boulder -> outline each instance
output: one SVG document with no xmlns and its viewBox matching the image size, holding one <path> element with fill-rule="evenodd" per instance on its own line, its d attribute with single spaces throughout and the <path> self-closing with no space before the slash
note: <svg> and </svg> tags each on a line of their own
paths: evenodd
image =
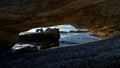
<svg viewBox="0 0 120 68">
<path fill-rule="evenodd" d="M 53 42 L 58 41 L 60 37 L 59 32 L 59 30 L 57 29 L 51 29 L 48 31 L 37 33 L 39 32 L 37 32 L 29 34 L 21 35 L 19 37 L 18 42 L 30 43 L 33 42 L 40 43 L 45 41 L 48 42 Z"/>
<path fill-rule="evenodd" d="M 69 32 L 72 33 L 86 33 L 90 31 L 84 30 L 75 30 L 77 31 L 72 30 L 72 31 Z"/>
<path fill-rule="evenodd" d="M 52 29 L 42 32 L 39 33 L 37 32 L 29 34 L 19 35 L 18 42 L 15 46 L 12 47 L 12 51 L 15 52 L 15 51 L 20 52 L 27 52 L 25 51 L 29 52 L 27 51 L 39 50 L 48 48 L 56 46 L 59 46 L 59 37 L 60 39 L 59 29 Z"/>
</svg>

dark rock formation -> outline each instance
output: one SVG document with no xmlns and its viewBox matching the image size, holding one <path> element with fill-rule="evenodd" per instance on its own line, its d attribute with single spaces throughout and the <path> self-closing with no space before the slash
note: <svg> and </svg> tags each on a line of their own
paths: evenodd
<svg viewBox="0 0 120 68">
<path fill-rule="evenodd" d="M 17 52 L 23 52 L 27 51 L 25 52 L 31 51 L 44 49 L 56 46 L 59 46 L 59 37 L 60 39 L 59 29 L 51 29 L 47 30 L 48 31 L 38 33 L 38 32 L 33 33 L 29 34 L 19 35 L 18 42 L 17 40 L 18 43 L 14 46 L 13 46 L 12 50 L 13 48 L 13 53 L 14 51 Z M 30 45 L 26 46 L 28 45 L 26 44 L 32 44 Z"/>
<path fill-rule="evenodd" d="M 14 45 L 10 45 L 11 42 L 14 43 L 11 41 L 15 40 L 18 33 L 31 28 L 42 26 L 47 26 L 70 23 L 77 27 L 87 28 L 95 32 L 97 31 L 99 34 L 97 35 L 106 34 L 111 36 L 113 36 L 109 34 L 119 35 L 120 33 L 120 22 L 119 24 L 120 18 L 120 9 L 119 11 L 120 4 L 120 0 L 39 0 L 1 0 L 0 3 L 0 51 L 5 51 L 12 47 Z M 110 28 L 105 28 L 105 27 L 109 27 Z M 116 31 L 118 32 L 115 32 Z"/>
<path fill-rule="evenodd" d="M 48 31 L 37 33 L 38 32 L 31 34 L 33 33 L 30 34 L 20 35 L 18 41 L 19 42 L 29 43 L 32 42 L 40 43 L 46 41 L 47 42 L 51 42 L 49 41 L 53 42 L 58 41 L 60 37 L 59 33 L 59 29 L 51 29 Z"/>
<path fill-rule="evenodd" d="M 70 33 L 85 33 L 90 31 L 88 31 L 79 30 L 75 31 L 70 31 Z"/>
<path fill-rule="evenodd" d="M 70 23 L 77 27 L 87 28 L 92 31 L 98 33 L 103 36 L 107 34 L 108 35 L 112 34 L 116 35 L 120 35 L 120 0 L 0 0 L 0 52 L 6 51 L 12 47 L 14 43 L 11 41 L 15 40 L 18 33 L 31 28 L 43 26 L 47 26 Z M 0 67 L 7 68 L 7 66 L 14 68 L 42 68 L 86 68 L 119 68 L 120 64 L 120 37 L 116 37 L 110 39 L 97 42 L 90 43 L 77 46 L 75 46 L 64 48 L 54 49 L 50 50 L 40 51 L 32 53 L 25 53 L 27 54 L 8 56 L 1 59 L 0 60 Z"/>
<path fill-rule="evenodd" d="M 117 37 L 112 38 L 105 40 L 103 40 L 95 42 L 84 44 L 79 45 L 75 46 L 65 47 L 54 49 L 45 50 L 29 53 L 22 54 L 10 56 L 8 56 L 5 58 L 0 59 L 0 67 L 7 68 L 4 66 L 13 66 L 9 68 L 27 68 L 25 67 L 30 68 L 118 68 L 120 65 L 120 36 Z"/>
</svg>

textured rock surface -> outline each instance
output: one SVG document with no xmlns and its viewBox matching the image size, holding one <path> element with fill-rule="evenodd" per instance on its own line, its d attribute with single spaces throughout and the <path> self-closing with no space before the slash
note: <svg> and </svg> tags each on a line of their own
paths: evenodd
<svg viewBox="0 0 120 68">
<path fill-rule="evenodd" d="M 30 68 L 57 68 L 55 67 L 60 68 L 87 68 L 85 67 L 90 68 L 115 68 L 120 65 L 120 58 L 119 60 L 120 56 L 120 39 L 119 39 L 120 37 L 116 37 L 106 40 L 95 42 L 79 45 L 77 46 L 63 47 L 55 49 L 51 49 L 40 51 L 29 53 L 27 53 L 16 55 L 7 56 L 5 59 L 5 57 L 0 59 L 0 67 L 4 67 L 3 68 L 7 66 L 11 67 L 20 68 L 27 68 L 25 67 Z"/>
<path fill-rule="evenodd" d="M 17 42 L 19 42 L 14 46 L 12 48 L 14 52 L 18 51 L 16 52 L 22 52 L 22 53 L 34 50 L 40 50 L 52 47 L 59 46 L 59 37 L 60 39 L 59 29 L 50 29 L 44 32 L 36 33 L 29 34 L 21 35 L 20 35 Z M 30 45 L 27 45 L 28 44 Z"/>
<path fill-rule="evenodd" d="M 119 21 L 120 19 L 119 14 L 120 16 L 119 6 L 120 6 L 119 2 L 120 0 L 73 0 L 53 0 L 40 0 L 42 1 L 36 0 L 11 0 L 2 0 L 0 3 L 0 33 L 1 31 L 0 38 L 0 46 L 1 46 L 0 50 L 4 50 L 3 51 L 11 47 L 12 45 L 9 44 L 14 42 L 11 41 L 15 40 L 16 37 L 19 32 L 30 29 L 30 28 L 40 26 L 47 26 L 61 24 L 70 23 L 76 26 L 77 27 L 82 27 L 87 28 L 95 32 L 102 33 L 97 35 L 102 35 L 106 36 L 107 33 L 109 37 L 110 36 L 113 36 L 109 34 L 113 34 L 116 35 L 120 34 L 119 29 L 120 31 L 119 25 Z M 9 45 L 10 47 L 8 47 Z M 7 43 L 4 43 L 5 42 Z"/>
<path fill-rule="evenodd" d="M 1 0 L 0 3 L 0 51 L 5 51 L 10 48 L 13 44 L 14 40 L 15 40 L 18 33 L 22 31 L 27 30 L 33 27 L 42 26 L 48 26 L 60 24 L 70 23 L 76 26 L 76 27 L 80 27 L 87 28 L 95 32 L 99 33 L 103 35 L 104 34 L 109 36 L 109 34 L 118 35 L 120 34 L 120 22 L 119 24 L 120 18 L 120 0 L 40 0 L 42 1 L 34 0 Z M 107 41 L 103 41 L 82 45 L 73 47 L 63 48 L 53 50 L 43 51 L 15 56 L 12 59 L 11 57 L 6 59 L 1 60 L 1 64 L 5 66 L 9 66 L 25 67 L 30 65 L 30 67 L 45 67 L 47 68 L 46 65 L 52 67 L 67 67 L 71 66 L 72 67 L 76 66 L 81 67 L 93 67 L 97 68 L 103 66 L 104 68 L 109 67 L 109 68 L 113 66 L 114 67 L 118 65 L 119 67 L 119 46 L 120 42 L 119 39 L 120 37 L 116 38 L 113 38 Z M 5 62 L 3 64 L 2 60 L 3 61 Z M 58 3 L 60 4 L 56 4 L 56 2 Z M 35 61 L 34 62 L 34 63 L 31 62 Z"/>
<path fill-rule="evenodd" d="M 47 42 L 52 41 L 50 42 L 54 41 L 53 42 L 59 41 L 60 36 L 59 31 L 59 29 L 49 29 L 51 30 L 39 33 L 34 33 L 22 35 L 19 36 L 18 42 L 29 43 L 34 42 L 39 43 L 43 42 Z"/>
</svg>

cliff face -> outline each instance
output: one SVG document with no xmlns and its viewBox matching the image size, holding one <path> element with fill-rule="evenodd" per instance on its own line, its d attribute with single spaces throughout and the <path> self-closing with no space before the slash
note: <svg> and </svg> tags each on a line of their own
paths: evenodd
<svg viewBox="0 0 120 68">
<path fill-rule="evenodd" d="M 59 1 L 60 0 L 51 0 L 53 1 L 47 0 L 3 0 L 1 1 L 0 2 L 0 8 L 2 13 L 3 13 L 2 11 L 4 11 L 4 13 L 14 14 L 25 14 L 26 16 L 26 14 L 30 15 L 31 14 L 35 14 L 37 11 L 37 13 L 48 12 L 58 8 L 62 7 L 70 2 L 74 1 L 72 0 L 65 0 L 67 1 L 63 0 Z"/>
<path fill-rule="evenodd" d="M 87 28 L 96 33 L 102 36 L 105 35 L 118 35 L 119 33 L 120 27 L 119 29 L 120 12 L 120 8 L 119 10 L 120 4 L 120 0 L 1 0 L 0 3 L 0 47 L 1 45 L 0 50 L 6 50 L 6 47 L 8 47 L 7 50 L 9 48 L 8 45 L 10 46 L 11 41 L 13 41 L 16 37 L 19 32 L 29 29 L 33 27 L 43 26 L 47 26 L 61 24 L 70 23 L 77 27 L 82 28 Z"/>
</svg>

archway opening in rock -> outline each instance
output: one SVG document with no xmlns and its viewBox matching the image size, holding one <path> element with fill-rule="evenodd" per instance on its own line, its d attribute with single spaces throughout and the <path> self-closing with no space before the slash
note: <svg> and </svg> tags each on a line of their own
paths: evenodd
<svg viewBox="0 0 120 68">
<path fill-rule="evenodd" d="M 32 34 L 37 33 L 42 31 L 36 31 L 39 29 L 43 29 L 41 30 L 44 31 L 49 28 L 52 29 L 56 28 L 59 29 L 60 34 L 59 32 L 60 36 L 59 43 L 59 46 L 68 46 L 80 44 L 91 42 L 97 41 L 101 39 L 100 38 L 96 36 L 91 36 L 89 30 L 87 29 L 78 29 L 72 25 L 70 24 L 63 24 L 65 25 L 60 25 L 47 27 L 43 27 L 33 28 L 27 31 L 21 32 L 19 33 L 19 37 L 21 35 Z M 11 48 L 13 49 L 17 49 L 24 48 L 26 46 L 35 46 L 36 44 L 36 42 L 27 43 L 19 42 L 15 44 L 16 45 Z"/>
</svg>

